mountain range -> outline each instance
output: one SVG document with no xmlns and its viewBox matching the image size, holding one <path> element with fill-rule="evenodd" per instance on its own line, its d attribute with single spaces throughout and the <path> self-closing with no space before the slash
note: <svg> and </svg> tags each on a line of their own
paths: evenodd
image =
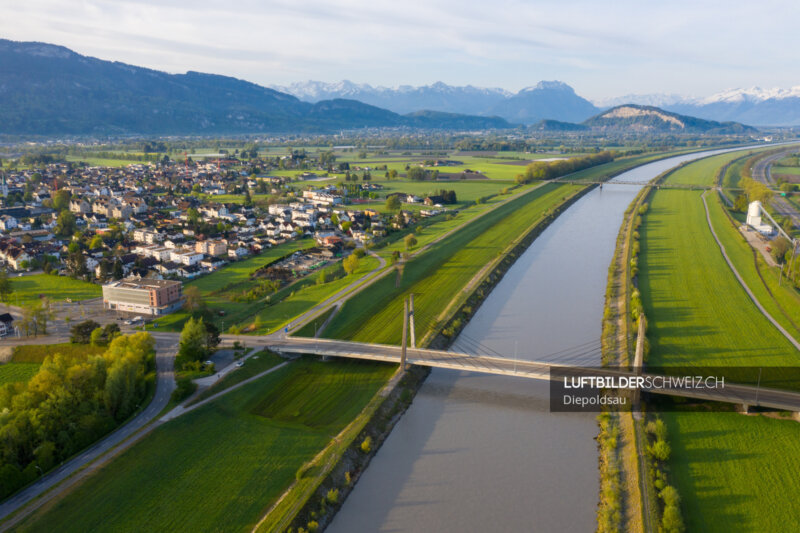
<svg viewBox="0 0 800 533">
<path fill-rule="evenodd" d="M 638 119 L 594 120 L 604 110 L 574 92 L 571 86 L 558 81 L 544 81 L 513 94 L 498 88 L 456 87 L 441 83 L 421 87 L 403 86 L 393 89 L 346 82 L 331 84 L 317 82 L 297 83 L 287 87 L 266 87 L 231 77 L 190 71 L 184 74 L 174 74 L 80 55 L 62 46 L 33 42 L 17 42 L 0 39 L 0 134 L 63 135 L 112 134 L 199 135 L 256 133 L 323 133 L 349 129 L 398 127 L 429 129 L 472 130 L 501 129 L 527 125 L 538 131 L 606 130 L 635 125 L 641 131 L 746 131 L 745 126 L 730 124 L 743 115 L 747 122 L 757 124 L 800 124 L 800 87 L 789 91 L 760 91 L 730 92 L 717 98 L 692 100 L 671 96 L 647 95 L 645 104 L 665 101 L 663 113 L 676 112 L 681 116 L 657 121 L 651 111 L 638 113 Z M 626 97 L 625 106 L 637 101 L 637 96 Z"/>
<path fill-rule="evenodd" d="M 302 101 L 294 96 L 231 77 L 193 72 L 174 74 L 80 55 L 64 47 L 43 43 L 0 40 L 0 134 L 201 134 L 280 132 L 320 132 L 369 127 L 401 127 L 478 130 L 511 127 L 501 118 L 431 111 L 403 115 L 351 99 L 337 98 L 311 103 Z"/>
<path fill-rule="evenodd" d="M 756 87 L 745 89 L 729 89 L 707 97 L 687 97 L 675 94 L 632 94 L 599 100 L 592 102 L 576 94 L 571 87 L 561 82 L 543 82 L 515 93 L 498 88 L 480 88 L 472 86 L 453 86 L 438 82 L 431 85 L 416 87 L 405 85 L 396 88 L 378 87 L 346 81 L 335 83 L 308 81 L 273 88 L 312 103 L 325 98 L 348 97 L 401 113 L 421 108 L 478 115 L 497 115 L 509 121 L 532 124 L 544 119 L 572 122 L 580 122 L 606 109 L 625 104 L 656 106 L 666 110 L 714 121 L 734 121 L 763 126 L 787 126 L 800 125 L 800 85 L 789 89 L 763 89 Z"/>
<path fill-rule="evenodd" d="M 276 90 L 293 95 L 304 101 L 312 103 L 329 98 L 350 98 L 399 113 L 407 113 L 422 109 L 486 116 L 499 116 L 512 123 L 533 124 L 545 119 L 552 119 L 569 122 L 580 122 L 596 114 L 600 109 L 587 100 L 577 95 L 569 85 L 558 81 L 543 81 L 514 93 L 497 88 L 479 88 L 472 86 L 451 86 L 441 82 L 419 87 L 404 85 L 396 88 L 376 87 L 366 84 L 356 84 L 346 80 L 338 83 L 327 83 L 312 81 L 284 86 L 271 86 Z"/>
</svg>

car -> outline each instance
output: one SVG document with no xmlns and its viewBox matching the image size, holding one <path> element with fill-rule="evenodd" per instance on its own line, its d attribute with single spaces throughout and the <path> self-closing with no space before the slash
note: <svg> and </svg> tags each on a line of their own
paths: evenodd
<svg viewBox="0 0 800 533">
<path fill-rule="evenodd" d="M 129 319 L 130 320 L 126 320 L 122 323 L 125 325 L 132 325 L 133 323 L 133 321 Z"/>
<path fill-rule="evenodd" d="M 239 367 L 245 366 L 244 365 L 244 361 L 238 361 L 237 363 L 236 361 L 236 366 Z"/>
<path fill-rule="evenodd" d="M 204 362 L 204 365 L 209 366 L 215 363 L 212 362 L 214 361 L 208 360 Z"/>
</svg>

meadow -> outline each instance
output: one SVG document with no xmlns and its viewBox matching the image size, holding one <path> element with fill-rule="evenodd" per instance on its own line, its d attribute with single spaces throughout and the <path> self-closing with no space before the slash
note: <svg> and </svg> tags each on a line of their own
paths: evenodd
<svg viewBox="0 0 800 533">
<path fill-rule="evenodd" d="M 12 355 L 8 363 L 0 364 L 0 386 L 14 382 L 27 382 L 36 374 L 47 356 L 59 353 L 71 357 L 83 357 L 103 353 L 107 348 L 95 346 L 66 343 L 61 344 L 39 345 L 22 345 L 12 348 Z"/>
<path fill-rule="evenodd" d="M 202 300 L 214 314 L 214 323 L 222 329 L 226 322 L 229 326 L 244 322 L 263 306 L 264 302 L 259 300 L 245 303 L 235 302 L 232 298 L 236 295 L 257 286 L 257 282 L 250 279 L 250 274 L 269 262 L 302 249 L 314 246 L 315 242 L 310 239 L 303 239 L 288 242 L 264 251 L 259 255 L 231 263 L 216 271 L 185 283 L 184 291 L 190 287 L 197 287 Z M 164 317 L 160 317 L 156 329 L 167 331 L 180 331 L 189 316 L 188 312 L 181 310 Z"/>
<path fill-rule="evenodd" d="M 779 271 L 777 267 L 769 267 L 759 252 L 755 253 L 739 231 L 726 215 L 725 208 L 717 194 L 708 193 L 706 196 L 709 212 L 714 229 L 724 246 L 729 257 L 749 287 L 756 295 L 759 301 L 777 321 L 797 338 L 800 338 L 800 293 L 788 283 L 779 283 Z"/>
<path fill-rule="evenodd" d="M 649 210 L 640 229 L 642 248 L 639 265 L 639 285 L 648 322 L 648 338 L 651 345 L 648 365 L 790 366 L 797 361 L 797 351 L 767 320 L 757 309 L 731 272 L 709 230 L 699 191 L 662 189 L 651 196 Z"/>
<path fill-rule="evenodd" d="M 298 469 L 317 454 L 368 402 L 394 371 L 395 366 L 353 361 L 314 361 L 305 358 L 251 383 L 158 428 L 54 504 L 34 514 L 21 524 L 19 531 L 185 531 L 189 532 L 218 530 L 223 523 L 226 531 L 249 531 L 295 478 Z"/>
<path fill-rule="evenodd" d="M 102 289 L 100 285 L 77 280 L 64 276 L 44 274 L 36 274 L 26 276 L 10 277 L 13 291 L 8 302 L 17 305 L 29 305 L 39 300 L 42 294 L 53 302 L 68 298 L 74 301 L 96 298 L 102 296 Z"/>
<path fill-rule="evenodd" d="M 670 473 L 681 494 L 681 505 L 686 524 L 686 531 L 720 532 L 748 531 L 793 532 L 800 530 L 800 509 L 795 498 L 800 492 L 800 455 L 797 451 L 797 443 L 800 439 L 800 424 L 792 420 L 783 420 L 758 416 L 745 416 L 737 413 L 673 412 L 661 414 L 667 425 L 672 452 L 669 462 Z"/>
<path fill-rule="evenodd" d="M 398 283 L 398 275 L 389 275 L 347 301 L 325 331 L 323 336 L 381 343 L 398 343 L 400 339 L 400 318 L 403 298 L 414 292 L 417 339 L 421 339 L 450 302 L 483 267 L 497 257 L 507 246 L 546 212 L 559 204 L 566 198 L 582 188 L 575 185 L 546 184 L 499 207 L 445 238 L 434 247 L 405 264 Z"/>
</svg>

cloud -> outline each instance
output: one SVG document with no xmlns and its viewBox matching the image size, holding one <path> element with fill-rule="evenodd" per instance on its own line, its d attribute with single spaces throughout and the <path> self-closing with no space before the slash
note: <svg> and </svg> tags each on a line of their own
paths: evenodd
<svg viewBox="0 0 800 533">
<path fill-rule="evenodd" d="M 559 78 L 575 85 L 589 96 L 608 96 L 603 92 L 701 92 L 731 85 L 768 85 L 798 75 L 790 70 L 800 38 L 792 26 L 799 9 L 796 4 L 779 0 L 755 4 L 676 0 L 662 3 L 622 0 L 610 4 L 584 0 L 464 0 L 394 1 L 384 0 L 285 0 L 221 2 L 205 0 L 80 0 L 73 2 L 28 0 L 0 6 L 1 20 L 16 22 L 4 28 L 4 37 L 19 40 L 38 40 L 67 46 L 81 53 L 176 72 L 198 70 L 235 76 L 264 84 L 283 84 L 310 78 L 332 81 L 344 78 L 385 85 L 430 83 L 437 80 L 516 89 L 543 79 Z"/>
</svg>

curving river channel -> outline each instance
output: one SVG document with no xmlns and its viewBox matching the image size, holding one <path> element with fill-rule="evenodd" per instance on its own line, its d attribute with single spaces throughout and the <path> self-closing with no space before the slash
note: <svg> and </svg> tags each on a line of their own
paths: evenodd
<svg viewBox="0 0 800 533">
<path fill-rule="evenodd" d="M 597 425 L 593 414 L 549 413 L 548 383 L 516 378 L 434 369 L 355 487 L 327 531 L 335 533 L 370 532 L 485 532 L 492 531 L 589 532 L 595 530 L 598 481 L 596 441 Z M 469 352 L 493 350 L 508 357 L 600 365 L 599 342 L 607 273 L 624 212 L 641 186 L 624 182 L 644 182 L 681 163 L 729 150 L 716 150 L 673 157 L 638 167 L 613 178 L 614 184 L 594 189 L 570 207 L 540 235 L 500 281 L 459 336 L 452 349 Z"/>
</svg>

